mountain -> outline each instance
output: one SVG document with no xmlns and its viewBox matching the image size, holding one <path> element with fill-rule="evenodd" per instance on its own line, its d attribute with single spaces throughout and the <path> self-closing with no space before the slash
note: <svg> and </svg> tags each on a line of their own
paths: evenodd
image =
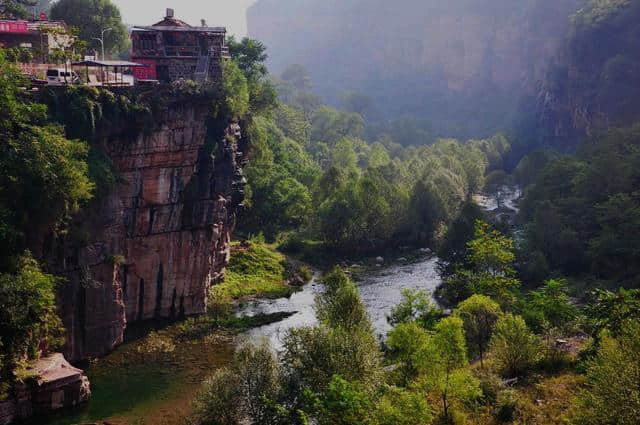
<svg viewBox="0 0 640 425">
<path fill-rule="evenodd" d="M 248 29 L 250 37 L 259 39 L 267 45 L 271 70 L 277 75 L 291 64 L 301 64 L 310 71 L 317 93 L 333 104 L 338 105 L 343 92 L 353 90 L 366 93 L 374 99 L 378 119 L 391 119 L 409 115 L 425 117 L 431 130 L 438 136 L 473 137 L 487 136 L 506 127 L 517 118 L 519 103 L 525 98 L 534 98 L 549 64 L 564 44 L 569 24 L 569 16 L 578 9 L 581 0 L 532 0 L 515 2 L 511 0 L 400 0 L 393 2 L 378 0 L 259 0 L 248 10 Z"/>
</svg>

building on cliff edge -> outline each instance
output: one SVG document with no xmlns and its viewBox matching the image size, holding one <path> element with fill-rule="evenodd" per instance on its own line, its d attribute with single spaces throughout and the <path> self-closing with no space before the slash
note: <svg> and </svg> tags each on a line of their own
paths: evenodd
<svg viewBox="0 0 640 425">
<path fill-rule="evenodd" d="M 200 82 L 218 80 L 222 74 L 222 60 L 230 55 L 226 41 L 226 27 L 208 27 L 203 19 L 200 27 L 194 27 L 174 17 L 174 9 L 167 9 L 166 17 L 161 21 L 151 26 L 135 26 L 131 32 L 132 48 L 131 60 L 148 66 L 134 70 L 134 75 L 139 79 L 158 80 L 165 83 L 182 79 L 190 79 Z"/>
</svg>

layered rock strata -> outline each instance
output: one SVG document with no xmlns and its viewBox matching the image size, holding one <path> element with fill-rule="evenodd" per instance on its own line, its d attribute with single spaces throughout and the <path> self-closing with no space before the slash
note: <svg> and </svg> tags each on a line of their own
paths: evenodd
<svg viewBox="0 0 640 425">
<path fill-rule="evenodd" d="M 99 197 L 79 221 L 73 233 L 52 250 L 58 256 L 49 260 L 58 273 L 66 277 L 68 282 L 60 288 L 60 309 L 64 325 L 68 333 L 66 355 L 71 361 L 104 355 L 123 341 L 126 325 L 153 319 L 171 319 L 205 312 L 209 286 L 221 278 L 229 258 L 229 240 L 235 221 L 236 211 L 243 199 L 242 152 L 245 142 L 237 124 L 229 125 L 223 134 L 213 135 L 207 128 L 209 102 L 182 100 L 173 102 L 148 128 L 141 128 L 132 134 L 130 129 L 110 128 L 102 132 L 98 141 L 113 165 L 118 181 L 108 194 Z"/>
</svg>

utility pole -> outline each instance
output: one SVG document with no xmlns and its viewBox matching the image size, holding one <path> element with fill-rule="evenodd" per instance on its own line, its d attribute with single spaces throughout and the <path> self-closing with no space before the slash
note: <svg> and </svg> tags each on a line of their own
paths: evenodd
<svg viewBox="0 0 640 425">
<path fill-rule="evenodd" d="M 104 40 L 104 36 L 105 32 L 111 31 L 113 29 L 109 27 L 110 28 L 104 28 L 101 32 L 101 37 L 99 38 L 92 38 L 95 40 L 99 41 L 101 45 L 102 60 L 106 59 L 105 58 Z"/>
</svg>

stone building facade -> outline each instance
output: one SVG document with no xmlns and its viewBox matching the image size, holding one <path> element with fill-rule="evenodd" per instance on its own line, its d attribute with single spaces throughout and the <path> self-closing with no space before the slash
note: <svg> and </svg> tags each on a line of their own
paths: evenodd
<svg viewBox="0 0 640 425">
<path fill-rule="evenodd" d="M 228 48 L 226 44 L 226 29 L 222 27 L 208 27 L 203 20 L 200 27 L 195 27 L 175 18 L 173 10 L 168 8 L 166 17 L 161 21 L 151 26 L 135 26 L 131 33 L 132 47 L 132 61 L 148 66 L 135 71 L 137 78 L 158 80 L 165 83 L 182 79 L 190 79 L 201 82 L 208 81 L 214 81 L 220 78 L 222 70 L 221 66 L 223 58 L 228 57 Z"/>
</svg>

